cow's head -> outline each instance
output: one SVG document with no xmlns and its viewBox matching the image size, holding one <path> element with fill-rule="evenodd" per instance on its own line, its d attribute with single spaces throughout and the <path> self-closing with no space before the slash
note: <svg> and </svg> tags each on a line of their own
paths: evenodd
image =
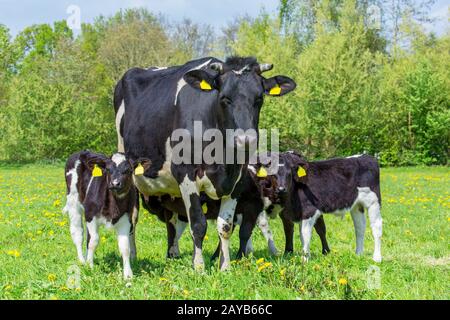
<svg viewBox="0 0 450 320">
<path fill-rule="evenodd" d="M 269 78 L 263 78 L 262 73 L 272 69 L 273 65 L 269 64 L 260 64 L 254 57 L 230 57 L 224 62 L 214 62 L 209 65 L 209 70 L 194 70 L 187 72 L 184 76 L 184 80 L 192 87 L 199 90 L 207 92 L 214 92 L 217 94 L 218 104 L 217 103 L 218 124 L 221 129 L 240 129 L 241 134 L 235 135 L 235 140 L 237 147 L 248 147 L 249 145 L 257 142 L 257 136 L 245 134 L 246 131 L 250 129 L 257 133 L 258 127 L 260 110 L 263 104 L 263 99 L 265 95 L 277 97 L 286 94 L 295 89 L 296 83 L 291 79 L 285 76 L 276 76 Z"/>
<path fill-rule="evenodd" d="M 98 175 L 105 175 L 107 183 L 108 189 L 117 195 L 123 195 L 128 193 L 133 183 L 132 176 L 139 166 L 144 171 L 149 168 L 151 161 L 147 159 L 139 159 L 139 161 L 135 161 L 127 158 L 123 153 L 115 153 L 109 158 L 103 155 L 95 154 L 88 156 L 87 161 L 87 165 L 90 170 L 92 170 L 93 176 Z M 101 172 L 97 171 L 101 169 Z"/>
</svg>

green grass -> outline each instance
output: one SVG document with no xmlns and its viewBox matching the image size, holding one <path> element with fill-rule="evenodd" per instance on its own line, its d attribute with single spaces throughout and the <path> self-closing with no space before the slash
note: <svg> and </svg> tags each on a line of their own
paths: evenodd
<svg viewBox="0 0 450 320">
<path fill-rule="evenodd" d="M 94 269 L 78 265 L 74 246 L 71 240 L 67 217 L 60 212 L 66 199 L 62 165 L 0 166 L 0 299 L 450 299 L 449 281 L 450 173 L 448 167 L 382 169 L 382 213 L 384 225 L 382 244 L 383 262 L 377 265 L 371 261 L 373 243 L 369 225 L 366 234 L 365 254 L 361 258 L 355 255 L 353 224 L 349 215 L 342 219 L 326 216 L 329 243 L 333 251 L 327 256 L 321 256 L 318 235 L 313 235 L 312 257 L 309 263 L 303 265 L 299 254 L 300 244 L 297 226 L 295 245 L 296 254 L 289 257 L 269 257 L 262 234 L 255 229 L 254 240 L 255 256 L 234 263 L 231 271 L 223 273 L 217 270 L 217 264 L 208 263 L 217 243 L 215 225 L 210 224 L 203 251 L 207 262 L 205 274 L 197 274 L 191 268 L 192 243 L 189 232 L 185 232 L 180 243 L 182 258 L 172 261 L 166 259 L 166 227 L 153 216 L 142 210 L 137 230 L 138 261 L 132 266 L 135 276 L 130 286 L 122 280 L 121 263 L 113 230 L 101 229 L 102 240 L 97 250 Z M 270 221 L 278 249 L 285 247 L 281 222 L 278 218 Z M 381 288 L 368 287 L 367 270 L 374 265 L 379 268 Z M 238 245 L 238 233 L 232 238 L 232 254 L 236 252 Z M 71 281 L 78 269 L 80 273 L 79 289 Z M 257 268 L 265 263 L 267 267 L 259 272 Z M 258 258 L 264 258 L 264 262 L 257 263 Z"/>
</svg>

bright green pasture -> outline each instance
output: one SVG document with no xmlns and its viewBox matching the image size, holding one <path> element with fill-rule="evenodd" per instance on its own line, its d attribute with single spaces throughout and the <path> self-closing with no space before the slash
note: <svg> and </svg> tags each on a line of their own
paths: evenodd
<svg viewBox="0 0 450 320">
<path fill-rule="evenodd" d="M 171 261 L 166 259 L 166 227 L 153 216 L 142 210 L 137 230 L 138 261 L 133 264 L 134 278 L 131 283 L 123 282 L 121 275 L 121 263 L 114 231 L 101 229 L 101 241 L 96 254 L 94 269 L 79 265 L 70 236 L 67 216 L 60 213 L 65 201 L 65 189 L 63 165 L 29 165 L 25 166 L 0 167 L 0 299 L 446 299 L 450 298 L 449 242 L 450 220 L 450 169 L 443 167 L 382 169 L 383 263 L 377 264 L 371 261 L 373 244 L 369 223 L 367 227 L 365 253 L 361 258 L 355 255 L 353 224 L 349 215 L 342 219 L 326 216 L 328 238 L 332 252 L 327 256 L 320 255 L 320 243 L 317 235 L 313 235 L 312 257 L 309 263 L 303 264 L 299 253 L 300 241 L 296 230 L 295 255 L 286 257 L 270 257 L 264 239 L 257 229 L 254 235 L 255 256 L 234 263 L 231 272 L 218 272 L 216 263 L 209 262 L 218 240 L 214 225 L 210 223 L 204 247 L 206 269 L 204 274 L 198 274 L 191 269 L 192 242 L 188 231 L 183 236 L 181 242 L 182 258 Z M 278 249 L 284 249 L 284 237 L 281 222 L 278 218 L 270 221 Z M 232 242 L 232 254 L 237 251 L 239 234 L 235 233 Z"/>
</svg>

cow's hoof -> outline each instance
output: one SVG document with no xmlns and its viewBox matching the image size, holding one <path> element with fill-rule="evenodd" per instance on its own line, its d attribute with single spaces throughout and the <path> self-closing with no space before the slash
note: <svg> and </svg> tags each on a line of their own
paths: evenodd
<svg viewBox="0 0 450 320">
<path fill-rule="evenodd" d="M 381 255 L 374 255 L 373 258 L 374 261 L 378 263 L 379 263 L 383 260 L 382 259 Z"/>
</svg>

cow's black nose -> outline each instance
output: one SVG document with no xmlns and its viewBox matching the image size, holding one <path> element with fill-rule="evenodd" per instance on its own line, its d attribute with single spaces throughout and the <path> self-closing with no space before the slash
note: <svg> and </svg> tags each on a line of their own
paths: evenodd
<svg viewBox="0 0 450 320">
<path fill-rule="evenodd" d="M 278 192 L 281 193 L 285 193 L 286 192 L 286 188 L 282 187 L 278 187 Z"/>
</svg>

